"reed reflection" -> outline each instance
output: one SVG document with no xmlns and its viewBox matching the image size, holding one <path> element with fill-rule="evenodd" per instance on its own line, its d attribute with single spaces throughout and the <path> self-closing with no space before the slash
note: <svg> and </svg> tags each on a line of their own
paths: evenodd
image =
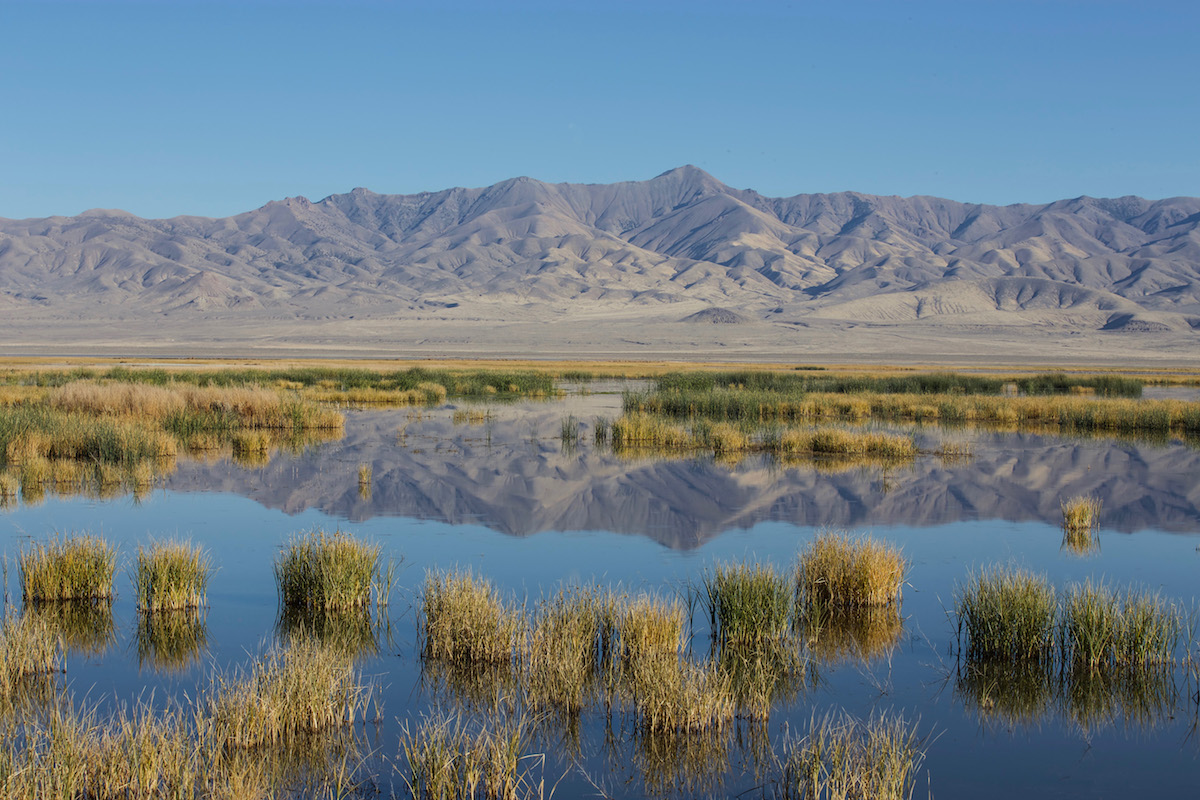
<svg viewBox="0 0 1200 800">
<path fill-rule="evenodd" d="M 116 637 L 111 601 L 106 599 L 83 600 L 31 601 L 25 605 L 25 614 L 48 626 L 62 641 L 68 651 L 92 657 L 101 656 L 115 643 Z"/>
<path fill-rule="evenodd" d="M 146 667 L 158 672 L 182 672 L 198 662 L 207 645 L 208 636 L 205 618 L 200 609 L 182 609 L 138 614 L 135 642 L 138 659 L 139 669 Z"/>
</svg>

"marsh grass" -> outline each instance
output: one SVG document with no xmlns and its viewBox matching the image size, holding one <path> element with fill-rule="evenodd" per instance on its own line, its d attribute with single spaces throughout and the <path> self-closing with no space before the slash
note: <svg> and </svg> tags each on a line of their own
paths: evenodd
<svg viewBox="0 0 1200 800">
<path fill-rule="evenodd" d="M 875 716 L 861 722 L 847 715 L 829 715 L 819 719 L 814 717 L 805 738 L 785 744 L 782 793 L 785 798 L 827 800 L 907 800 L 913 796 L 919 772 L 924 761 L 926 742 L 916 733 L 916 727 L 899 716 Z"/>
<path fill-rule="evenodd" d="M 355 780 L 358 747 L 352 736 L 299 734 L 286 745 L 243 749 L 226 740 L 199 707 L 175 704 L 159 710 L 143 700 L 132 708 L 122 705 L 102 720 L 95 708 L 78 710 L 69 703 L 60 701 L 31 716 L 19 727 L 0 731 L 0 764 L 5 799 L 40 800 L 51 797 L 96 800 L 131 800 L 135 798 L 193 798 L 245 800 L 298 796 L 328 798 L 349 796 L 346 790 Z"/>
<path fill-rule="evenodd" d="M 363 680 L 346 655 L 313 639 L 298 636 L 286 646 L 275 648 L 242 671 L 229 676 L 216 676 L 205 710 L 222 740 L 234 746 L 247 747 L 281 743 L 304 734 L 342 727 L 366 718 L 373 699 L 373 688 Z"/>
<path fill-rule="evenodd" d="M 199 662 L 206 647 L 208 639 L 206 622 L 199 609 L 191 609 L 164 611 L 138 615 L 135 638 L 139 669 L 146 667 L 160 673 L 175 673 L 185 671 Z"/>
<path fill-rule="evenodd" d="M 149 547 L 139 546 L 134 577 L 136 604 L 140 612 L 172 611 L 199 608 L 205 601 L 208 582 L 211 576 L 211 566 L 207 555 L 200 549 L 182 541 L 153 542 Z"/>
<path fill-rule="evenodd" d="M 0 624 L 0 703 L 6 704 L 12 701 L 25 685 L 39 676 L 50 675 L 61 671 L 63 658 L 62 643 L 56 631 L 43 619 L 35 615 L 13 616 L 6 613 Z"/>
<path fill-rule="evenodd" d="M 359 541 L 340 531 L 331 534 L 316 530 L 294 537 L 275 560 L 274 571 L 281 604 L 285 607 L 320 609 L 345 609 L 370 606 L 373 587 L 377 587 L 381 569 L 381 546 Z"/>
<path fill-rule="evenodd" d="M 717 564 L 702 576 L 702 596 L 709 613 L 714 639 L 724 644 L 753 644 L 768 640 L 781 640 L 787 638 L 791 629 L 795 590 L 787 578 L 770 564 L 731 563 Z"/>
<path fill-rule="evenodd" d="M 1100 499 L 1092 496 L 1080 495 L 1060 502 L 1063 519 L 1064 543 L 1070 549 L 1081 552 L 1086 552 L 1093 549 L 1096 536 L 1099 526 L 1099 519 L 1102 503 Z"/>
<path fill-rule="evenodd" d="M 843 532 L 821 532 L 799 555 L 795 570 L 797 599 L 803 609 L 883 606 L 899 603 L 908 564 L 898 548 L 871 537 L 852 537 Z"/>
<path fill-rule="evenodd" d="M 43 624 L 47 625 L 61 641 L 67 650 L 90 656 L 101 656 L 115 643 L 117 638 L 111 602 L 105 599 L 86 600 L 36 601 L 25 603 L 24 616 L 38 619 Z"/>
<path fill-rule="evenodd" d="M 976 394 L 912 394 L 869 391 L 850 393 L 821 393 L 762 389 L 714 388 L 706 390 L 675 390 L 626 395 L 623 404 L 624 415 L 660 415 L 664 418 L 757 423 L 808 422 L 839 420 L 861 421 L 871 419 L 948 423 L 974 423 L 1022 427 L 1053 426 L 1064 432 L 1152 435 L 1170 433 L 1193 435 L 1200 433 L 1200 401 L 1154 400 L 1080 396 L 988 396 Z"/>
<path fill-rule="evenodd" d="M 561 590 L 556 594 L 542 600 L 536 605 L 521 654 L 521 670 L 524 681 L 524 697 L 532 710 L 556 709 L 575 715 L 584 709 L 595 689 L 603 657 L 605 635 L 602 629 L 610 615 L 605 612 L 613 601 L 610 594 L 599 589 L 579 587 Z"/>
<path fill-rule="evenodd" d="M 1063 597 L 1060 639 L 1064 663 L 1074 668 L 1102 669 L 1133 668 L 1174 663 L 1176 649 L 1184 628 L 1183 616 L 1179 609 L 1156 594 L 1130 590 L 1122 595 L 1110 587 L 1090 581 L 1069 587 Z"/>
<path fill-rule="evenodd" d="M 685 643 L 687 614 L 683 605 L 678 599 L 647 593 L 626 600 L 615 609 L 616 619 L 617 642 L 614 652 L 622 665 L 631 666 L 643 662 L 677 660 Z"/>
<path fill-rule="evenodd" d="M 730 676 L 719 671 L 709 662 L 697 664 L 677 657 L 641 658 L 629 663 L 626 680 L 640 727 L 650 733 L 673 732 L 701 732 L 721 729 L 733 720 L 737 707 L 737 701 Z"/>
<path fill-rule="evenodd" d="M 357 474 L 358 486 L 360 493 L 370 494 L 373 476 L 373 470 L 371 464 L 363 463 L 358 465 Z"/>
<path fill-rule="evenodd" d="M 794 637 L 788 636 L 781 639 L 768 639 L 755 642 L 729 642 L 718 644 L 712 660 L 717 673 L 725 680 L 734 699 L 739 717 L 759 721 L 767 720 L 772 709 L 784 703 L 794 702 L 810 685 L 815 673 L 809 669 L 809 662 L 801 652 L 801 643 Z"/>
<path fill-rule="evenodd" d="M 529 753 L 530 727 L 527 718 L 510 713 L 490 715 L 482 721 L 469 720 L 460 714 L 435 713 L 414 724 L 405 722 L 402 727 L 400 749 L 406 770 L 404 778 L 413 800 L 515 800 L 519 798 L 543 798 L 547 792 L 544 775 L 545 759 L 543 754 Z"/>
<path fill-rule="evenodd" d="M 780 458 L 842 458 L 873 459 L 891 462 L 911 460 L 920 453 L 911 436 L 869 431 L 860 431 L 837 427 L 804 428 L 791 426 L 783 428 L 745 423 L 712 422 L 701 418 L 692 420 L 690 427 L 661 416 L 633 411 L 618 418 L 604 431 L 614 451 L 644 449 L 664 451 L 707 451 L 719 458 L 735 459 L 750 453 L 767 453 Z"/>
<path fill-rule="evenodd" d="M 524 612 L 506 603 L 488 580 L 477 576 L 469 570 L 427 572 L 422 601 L 422 621 L 423 651 L 426 658 L 441 659 L 457 663 L 510 662 L 525 631 Z"/>
<path fill-rule="evenodd" d="M 1020 569 L 998 567 L 983 570 L 969 578 L 965 585 L 956 589 L 955 602 L 959 648 L 969 663 L 984 660 L 1045 662 L 1052 658 L 1056 635 L 1058 604 L 1055 593 L 1046 578 Z"/>
<path fill-rule="evenodd" d="M 797 627 L 804 641 L 807 654 L 819 664 L 834 665 L 850 661 L 867 662 L 890 655 L 899 644 L 904 628 L 903 620 L 896 605 L 873 607 L 837 608 L 815 606 L 807 608 L 798 618 Z"/>
<path fill-rule="evenodd" d="M 19 554 L 19 573 L 22 596 L 26 602 L 90 599 L 112 599 L 114 592 L 113 581 L 116 563 L 116 549 L 101 538 L 89 535 L 73 535 L 54 538 L 45 543 L 36 543 Z"/>
</svg>

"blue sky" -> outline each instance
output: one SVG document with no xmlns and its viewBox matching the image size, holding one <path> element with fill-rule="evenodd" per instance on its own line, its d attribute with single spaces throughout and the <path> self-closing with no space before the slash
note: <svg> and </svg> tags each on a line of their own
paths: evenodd
<svg viewBox="0 0 1200 800">
<path fill-rule="evenodd" d="M 595 183 L 646 179 L 680 164 L 694 163 L 728 184 L 774 196 L 846 190 L 899 195 L 930 194 L 976 203 L 1042 202 L 1081 195 L 1200 196 L 1200 2 L 1073 0 L 803 2 L 617 0 L 384 2 L 19 2 L 0 0 L 0 216 L 15 218 L 75 214 L 92 207 L 121 208 L 148 217 L 233 214 L 291 195 L 315 199 L 361 186 L 389 194 L 485 185 L 522 174 L 545 180 Z"/>
</svg>

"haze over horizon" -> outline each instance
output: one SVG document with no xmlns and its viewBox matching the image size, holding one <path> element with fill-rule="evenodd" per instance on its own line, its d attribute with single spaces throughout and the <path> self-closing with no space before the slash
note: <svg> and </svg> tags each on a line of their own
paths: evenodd
<svg viewBox="0 0 1200 800">
<path fill-rule="evenodd" d="M 962 3 L 856 3 L 580 2 L 564 6 L 544 0 L 520 0 L 501 9 L 474 0 L 440 3 L 7 2 L 0 14 L 10 39 L 0 57 L 0 83 L 13 121 L 0 130 L 0 217 L 23 220 L 109 207 L 160 220 L 182 214 L 225 217 L 287 197 L 326 198 L 361 186 L 386 195 L 484 186 L 522 175 L 553 183 L 642 181 L 680 164 L 692 163 L 731 185 L 774 197 L 847 190 L 877 195 L 925 195 L 993 205 L 1132 195 L 1153 199 L 1200 195 L 1200 166 L 1191 137 L 1200 120 L 1192 83 L 1200 10 L 1192 3 L 1053 0 Z"/>
</svg>

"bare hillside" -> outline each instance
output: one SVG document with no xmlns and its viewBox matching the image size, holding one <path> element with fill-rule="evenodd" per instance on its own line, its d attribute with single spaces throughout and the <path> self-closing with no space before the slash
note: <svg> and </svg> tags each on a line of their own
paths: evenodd
<svg viewBox="0 0 1200 800">
<path fill-rule="evenodd" d="M 469 349 L 475 328 L 486 346 L 504 341 L 514 353 L 529 346 L 521 325 L 542 325 L 549 345 L 571 350 L 570 332 L 584 332 L 592 346 L 675 348 L 692 340 L 706 353 L 721 347 L 788 350 L 789 335 L 804 327 L 819 341 L 869 327 L 875 336 L 953 328 L 968 338 L 1001 327 L 1015 336 L 1030 328 L 1077 334 L 1122 333 L 1156 337 L 1153 350 L 1187 353 L 1200 329 L 1200 199 L 1079 198 L 1042 205 L 985 206 L 927 197 L 881 197 L 849 193 L 772 198 L 729 187 L 695 167 L 679 167 L 648 181 L 600 185 L 551 184 L 520 177 L 487 188 L 382 196 L 363 189 L 313 202 L 292 197 L 231 218 L 142 219 L 124 212 L 95 210 L 73 217 L 0 221 L 0 342 L 12 352 L 42 348 L 120 348 L 158 333 L 180 347 L 245 349 L 260 346 L 352 349 L 357 346 Z M 682 334 L 657 329 L 695 319 L 739 321 L 739 325 L 685 326 Z M 1090 337 L 1098 354 L 1107 347 Z"/>
</svg>

